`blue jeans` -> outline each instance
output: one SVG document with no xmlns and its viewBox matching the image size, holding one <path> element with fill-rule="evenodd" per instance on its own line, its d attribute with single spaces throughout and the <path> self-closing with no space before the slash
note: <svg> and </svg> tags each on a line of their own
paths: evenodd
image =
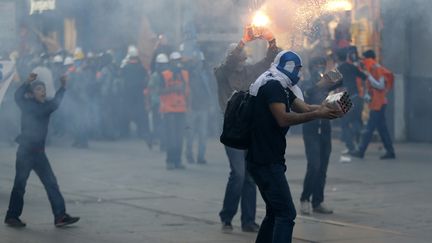
<svg viewBox="0 0 432 243">
<path fill-rule="evenodd" d="M 204 110 L 202 111 L 193 111 L 187 114 L 187 128 L 188 126 L 186 137 L 186 156 L 192 158 L 193 158 L 193 146 L 194 136 L 196 132 L 198 139 L 198 150 L 197 161 L 205 161 L 205 156 L 207 139 L 208 121 L 208 112 Z"/>
<path fill-rule="evenodd" d="M 241 199 L 241 220 L 242 226 L 249 225 L 255 223 L 256 205 L 256 187 L 252 178 L 246 170 L 245 151 L 232 148 L 225 146 L 225 148 L 229 161 L 231 170 L 226 188 L 223 204 L 223 208 L 219 214 L 222 222 L 231 222 L 236 213 Z"/>
<path fill-rule="evenodd" d="M 64 216 L 66 210 L 65 207 L 65 203 L 58 186 L 56 178 L 52 170 L 44 150 L 36 150 L 19 146 L 17 153 L 16 168 L 16 174 L 10 200 L 9 207 L 6 218 L 18 218 L 22 213 L 24 203 L 23 196 L 24 198 L 26 184 L 31 171 L 34 170 L 40 179 L 48 195 L 54 217 L 57 219 Z"/>
<path fill-rule="evenodd" d="M 371 110 L 369 114 L 369 119 L 362 137 L 359 147 L 359 153 L 364 154 L 371 140 L 374 131 L 377 129 L 379 134 L 387 153 L 394 153 L 394 150 L 390 135 L 387 126 L 385 116 L 385 112 L 386 106 L 384 106 L 378 111 Z"/>
<path fill-rule="evenodd" d="M 266 214 L 257 236 L 256 243 L 288 243 L 292 242 L 292 236 L 294 225 L 294 220 L 296 217 L 296 211 L 293 202 L 288 183 L 285 176 L 286 166 L 283 164 L 276 164 L 261 166 L 248 164 L 248 169 L 250 173 L 255 181 L 266 204 Z"/>
<path fill-rule="evenodd" d="M 303 186 L 303 190 L 300 201 L 309 201 L 312 196 L 312 206 L 315 208 L 319 206 L 324 200 L 324 191 L 326 180 L 326 175 L 332 148 L 331 139 L 331 128 L 330 121 L 321 119 L 312 121 L 303 124 L 303 137 L 307 162 L 307 169 Z"/>
</svg>

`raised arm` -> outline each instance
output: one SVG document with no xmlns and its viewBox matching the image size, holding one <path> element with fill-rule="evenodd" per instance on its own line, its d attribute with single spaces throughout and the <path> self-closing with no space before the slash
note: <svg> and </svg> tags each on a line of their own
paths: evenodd
<svg viewBox="0 0 432 243">
<path fill-rule="evenodd" d="M 50 113 L 55 111 L 58 108 L 62 101 L 64 96 L 67 79 L 68 78 L 64 75 L 60 78 L 61 86 L 57 91 L 54 97 L 51 101 L 49 101 L 50 103 L 46 111 Z"/>
<path fill-rule="evenodd" d="M 26 97 L 26 93 L 29 92 L 30 88 L 30 83 L 37 79 L 37 74 L 33 73 L 31 73 L 25 82 L 16 90 L 15 95 L 15 100 L 18 106 L 22 109 L 24 108 L 24 103 L 25 103 L 27 99 Z"/>
</svg>

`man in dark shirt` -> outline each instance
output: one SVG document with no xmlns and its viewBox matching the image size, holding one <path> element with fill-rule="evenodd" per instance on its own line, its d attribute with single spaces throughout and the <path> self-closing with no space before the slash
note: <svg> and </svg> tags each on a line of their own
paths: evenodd
<svg viewBox="0 0 432 243">
<path fill-rule="evenodd" d="M 323 204 L 324 198 L 324 192 L 327 170 L 332 149 L 331 138 L 331 125 L 329 119 L 318 119 L 304 123 L 302 127 L 306 158 L 307 158 L 307 169 L 303 185 L 303 191 L 300 199 L 301 203 L 300 213 L 307 215 L 311 213 L 311 201 L 314 213 L 330 214 L 334 212 Z M 309 67 L 310 79 L 302 82 L 302 90 L 304 91 L 305 103 L 318 105 L 321 104 L 329 93 L 329 89 L 325 89 L 321 88 L 317 85 L 325 71 L 327 62 L 325 57 L 315 57 L 309 63 Z M 331 87 L 331 90 L 337 87 Z"/>
<path fill-rule="evenodd" d="M 261 225 L 256 241 L 258 243 L 286 243 L 292 241 L 292 234 L 296 213 L 287 181 L 285 175 L 286 168 L 285 163 L 285 151 L 286 143 L 285 136 L 290 126 L 321 118 L 331 119 L 339 117 L 343 114 L 340 110 L 329 108 L 326 104 L 318 105 L 308 105 L 302 101 L 302 94 L 296 85 L 299 80 L 299 75 L 302 65 L 300 57 L 295 52 L 281 51 L 276 57 L 270 69 L 264 73 L 251 85 L 250 90 L 251 95 L 255 96 L 251 147 L 248 151 L 247 158 L 247 168 L 255 181 L 266 204 L 266 215 Z M 298 113 L 291 112 L 292 109 Z"/>
<path fill-rule="evenodd" d="M 364 73 L 360 71 L 358 67 L 347 61 L 347 55 L 348 53 L 346 49 L 342 49 L 337 52 L 339 63 L 338 68 L 339 72 L 343 75 L 343 85 L 347 90 L 349 94 L 352 101 L 353 105 L 352 109 L 341 120 L 342 138 L 348 150 L 347 153 L 354 152 L 356 148 L 355 142 L 358 142 L 363 125 L 361 115 L 362 117 L 363 105 L 363 82 L 367 77 Z"/>
<path fill-rule="evenodd" d="M 61 88 L 56 92 L 55 97 L 51 100 L 46 100 L 46 92 L 44 83 L 36 80 L 37 75 L 32 73 L 28 79 L 15 93 L 15 100 L 19 107 L 22 113 L 21 122 L 21 133 L 16 140 L 19 145 L 17 153 L 16 166 L 16 174 L 10 199 L 9 208 L 4 222 L 11 227 L 23 227 L 27 225 L 19 219 L 23 209 L 23 198 L 25 191 L 26 183 L 31 171 L 34 170 L 39 177 L 47 192 L 48 196 L 54 216 L 54 223 L 56 227 L 60 227 L 74 223 L 78 221 L 79 217 L 72 217 L 66 213 L 65 204 L 63 197 L 60 191 L 55 177 L 45 152 L 45 144 L 50 116 L 58 107 L 64 95 L 66 82 L 66 77 L 61 77 Z"/>
</svg>

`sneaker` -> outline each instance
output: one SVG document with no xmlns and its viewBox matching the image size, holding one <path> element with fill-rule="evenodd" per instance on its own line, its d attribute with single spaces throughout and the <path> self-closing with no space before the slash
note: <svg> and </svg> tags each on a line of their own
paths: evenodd
<svg viewBox="0 0 432 243">
<path fill-rule="evenodd" d="M 316 207 L 313 208 L 313 212 L 315 213 L 324 214 L 333 214 L 333 210 L 328 208 L 327 206 L 322 203 Z"/>
<path fill-rule="evenodd" d="M 255 233 L 259 231 L 260 226 L 258 224 L 254 223 L 250 224 L 242 226 L 242 231 L 245 232 Z"/>
<path fill-rule="evenodd" d="M 386 154 L 380 157 L 381 160 L 394 159 L 396 159 L 395 153 L 389 153 L 387 152 Z"/>
<path fill-rule="evenodd" d="M 197 164 L 203 164 L 201 165 L 206 164 L 207 164 L 207 161 L 204 159 L 198 159 L 197 162 Z"/>
<path fill-rule="evenodd" d="M 231 223 L 232 222 L 222 222 L 222 232 L 227 233 L 231 232 L 233 231 L 233 227 Z"/>
<path fill-rule="evenodd" d="M 176 164 L 175 167 L 177 169 L 183 170 L 187 168 L 182 164 Z"/>
<path fill-rule="evenodd" d="M 301 201 L 301 203 L 300 210 L 301 214 L 306 215 L 310 215 L 311 213 L 311 206 L 309 201 Z"/>
<path fill-rule="evenodd" d="M 81 219 L 78 217 L 71 217 L 70 215 L 66 214 L 64 216 L 56 220 L 55 221 L 55 226 L 58 227 L 63 227 L 67 225 L 73 224 L 79 221 Z"/>
<path fill-rule="evenodd" d="M 18 218 L 6 218 L 4 222 L 7 225 L 11 227 L 21 228 L 26 226 L 26 223 L 22 221 Z"/>
<path fill-rule="evenodd" d="M 364 158 L 364 153 L 361 153 L 361 152 L 357 150 L 358 151 L 354 151 L 349 154 L 353 157 L 354 157 L 362 159 Z"/>
<path fill-rule="evenodd" d="M 341 163 L 350 163 L 351 161 L 351 157 L 343 155 L 341 155 L 339 161 Z"/>
</svg>

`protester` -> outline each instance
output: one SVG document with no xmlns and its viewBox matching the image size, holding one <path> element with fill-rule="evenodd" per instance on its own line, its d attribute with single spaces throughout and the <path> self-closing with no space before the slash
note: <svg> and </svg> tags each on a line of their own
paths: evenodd
<svg viewBox="0 0 432 243">
<path fill-rule="evenodd" d="M 324 192 L 327 170 L 332 149 L 331 136 L 331 125 L 329 119 L 318 119 L 303 123 L 303 138 L 307 162 L 307 169 L 303 185 L 303 191 L 301 195 L 301 213 L 307 215 L 311 214 L 311 202 L 314 213 L 330 214 L 334 212 L 324 204 Z M 326 57 L 315 57 L 310 61 L 309 66 L 310 79 L 302 82 L 302 88 L 304 95 L 305 102 L 309 104 L 318 105 L 322 103 L 328 94 L 334 87 L 320 87 L 318 84 L 326 70 Z"/>
<path fill-rule="evenodd" d="M 247 57 L 244 48 L 246 43 L 257 38 L 250 35 L 250 31 L 246 28 L 242 40 L 237 44 L 231 44 L 227 53 L 226 58 L 222 64 L 216 67 L 214 71 L 218 86 L 219 103 L 222 111 L 225 111 L 227 101 L 232 94 L 234 90 L 248 90 L 249 85 L 263 72 L 268 69 L 275 56 L 277 55 L 278 50 L 275 39 L 272 33 L 268 31 L 260 37 L 268 41 L 269 44 L 266 57 L 262 60 L 253 65 L 245 63 Z M 230 166 L 230 173 L 225 193 L 222 209 L 219 214 L 222 224 L 222 230 L 228 232 L 233 230 L 231 222 L 237 211 L 238 206 L 241 199 L 241 209 L 242 213 L 241 218 L 242 230 L 248 232 L 257 232 L 260 226 L 255 222 L 256 202 L 256 187 L 254 181 L 246 170 L 245 151 L 225 146 L 225 150 L 229 160 Z"/>
<path fill-rule="evenodd" d="M 207 143 L 209 107 L 211 106 L 212 93 L 210 89 L 209 79 L 204 70 L 203 63 L 204 56 L 201 51 L 197 49 L 195 52 L 189 53 L 186 57 L 183 55 L 185 62 L 185 67 L 188 71 L 190 75 L 190 91 L 191 89 L 189 104 L 189 109 L 186 120 L 187 125 L 186 144 L 186 158 L 189 163 L 207 164 L 205 157 Z M 193 145 L 195 134 L 197 135 L 198 149 L 197 156 L 193 156 Z"/>
<path fill-rule="evenodd" d="M 395 159 L 396 157 L 393 145 L 387 126 L 385 113 L 388 101 L 387 100 L 387 95 L 393 85 L 393 76 L 390 71 L 380 65 L 376 60 L 376 55 L 373 50 L 369 50 L 363 53 L 364 58 L 363 62 L 368 78 L 366 83 L 367 87 L 367 94 L 365 94 L 365 98 L 368 102 L 369 110 L 369 118 L 364 132 L 361 138 L 358 150 L 351 153 L 352 156 L 360 158 L 364 158 L 364 155 L 371 140 L 374 131 L 377 129 L 386 152 L 380 159 Z"/>
<path fill-rule="evenodd" d="M 364 92 L 363 87 L 363 81 L 367 78 L 365 74 L 359 70 L 360 69 L 348 61 L 348 55 L 349 53 L 347 49 L 342 49 L 337 52 L 338 62 L 338 68 L 339 72 L 343 75 L 343 85 L 347 90 L 349 94 L 353 104 L 353 108 L 341 119 L 342 138 L 348 151 L 346 151 L 347 154 L 354 152 L 357 148 L 358 141 L 360 136 L 360 132 L 363 126 L 362 117 L 363 106 L 364 102 L 362 97 Z M 351 60 L 354 58 L 350 58 Z"/>
<path fill-rule="evenodd" d="M 61 102 L 65 91 L 66 81 L 65 77 L 61 78 L 61 88 L 56 92 L 55 97 L 51 100 L 46 100 L 46 91 L 44 83 L 36 79 L 37 75 L 32 73 L 24 84 L 15 92 L 15 99 L 22 113 L 21 122 L 21 133 L 16 140 L 19 145 L 17 153 L 16 166 L 16 174 L 13 188 L 11 194 L 8 211 L 4 222 L 11 227 L 25 227 L 26 225 L 20 218 L 23 208 L 23 198 L 27 181 L 31 171 L 34 170 L 43 184 L 48 195 L 54 217 L 54 223 L 56 227 L 61 227 L 75 223 L 81 218 L 77 217 L 72 217 L 66 213 L 65 203 L 61 193 L 55 176 L 45 153 L 45 144 L 50 116 L 57 109 Z"/>
<path fill-rule="evenodd" d="M 330 119 L 340 117 L 343 113 L 338 109 L 330 109 L 327 104 L 317 105 L 309 105 L 303 102 L 301 90 L 296 85 L 298 81 L 302 64 L 300 57 L 296 53 L 289 51 L 283 51 L 278 54 L 269 70 L 261 75 L 250 87 L 250 94 L 255 96 L 251 145 L 247 154 L 248 170 L 257 184 L 266 205 L 266 214 L 259 231 L 256 241 L 258 243 L 286 243 L 292 241 L 292 235 L 296 213 L 289 187 L 285 175 L 286 167 L 285 162 L 286 134 L 290 126 L 299 124 L 317 119 Z M 290 112 L 292 110 L 299 113 Z"/>
</svg>

